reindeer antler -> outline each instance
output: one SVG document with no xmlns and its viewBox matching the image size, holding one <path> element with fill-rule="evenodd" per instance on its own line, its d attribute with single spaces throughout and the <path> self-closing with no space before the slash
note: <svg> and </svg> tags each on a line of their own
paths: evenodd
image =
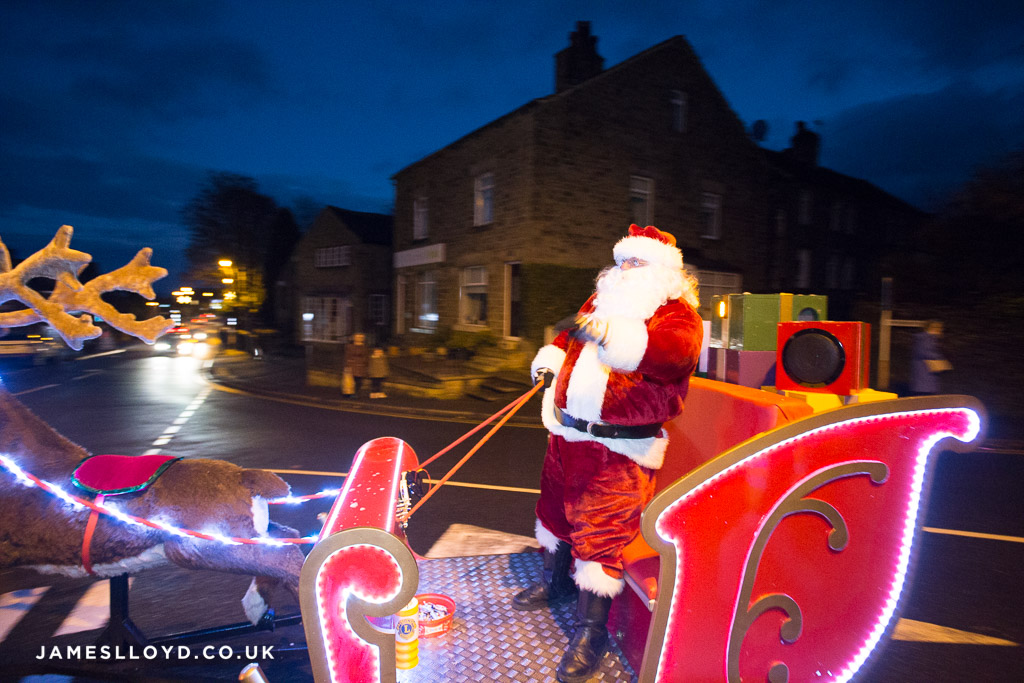
<svg viewBox="0 0 1024 683">
<path fill-rule="evenodd" d="M 0 240 L 0 303 L 14 299 L 29 307 L 18 311 L 0 312 L 0 327 L 13 327 L 46 321 L 57 331 L 71 348 L 79 350 L 85 340 L 101 336 L 102 329 L 92 324 L 92 314 L 100 317 L 116 329 L 151 343 L 173 326 L 174 322 L 159 315 L 138 323 L 134 315 L 121 313 L 100 298 L 103 293 L 116 290 L 132 291 L 150 300 L 154 298 L 153 282 L 167 275 L 167 269 L 150 266 L 152 250 L 148 248 L 141 249 L 130 263 L 116 270 L 96 277 L 84 285 L 76 277 L 92 259 L 90 254 L 70 249 L 69 244 L 74 229 L 64 224 L 47 246 L 12 269 L 9 252 Z M 47 277 L 56 281 L 52 294 L 47 299 L 26 284 L 35 277 Z M 71 313 L 84 313 L 77 319 Z"/>
</svg>

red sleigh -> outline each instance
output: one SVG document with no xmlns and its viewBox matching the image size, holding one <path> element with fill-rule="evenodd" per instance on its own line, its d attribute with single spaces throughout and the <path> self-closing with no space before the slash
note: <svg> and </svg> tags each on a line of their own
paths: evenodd
<svg viewBox="0 0 1024 683">
<path fill-rule="evenodd" d="M 817 414 L 800 400 L 740 386 L 694 378 L 684 414 L 668 425 L 671 446 L 659 478 L 660 491 L 644 513 L 641 535 L 626 549 L 626 590 L 615 600 L 610 626 L 625 668 L 640 681 L 847 681 L 859 677 L 893 627 L 908 577 L 925 500 L 928 459 L 937 446 L 954 449 L 979 437 L 982 406 L 970 396 L 942 396 L 861 403 Z M 310 656 L 316 681 L 396 681 L 394 635 L 366 619 L 395 613 L 420 591 L 421 573 L 435 572 L 434 560 L 417 559 L 405 542 L 394 511 L 403 472 L 417 468 L 416 454 L 399 439 L 383 438 L 364 444 L 301 573 L 300 597 Z M 483 586 L 486 567 L 514 567 L 513 560 L 477 559 L 465 591 L 497 611 L 523 586 L 507 574 Z M 424 657 L 410 680 L 455 680 L 477 676 L 448 652 L 444 657 Z M 535 652 L 500 645 L 504 658 L 521 658 L 526 677 L 546 680 L 551 674 L 528 664 Z M 458 613 L 446 647 L 459 648 Z M 507 619 L 529 618 L 508 609 Z"/>
</svg>

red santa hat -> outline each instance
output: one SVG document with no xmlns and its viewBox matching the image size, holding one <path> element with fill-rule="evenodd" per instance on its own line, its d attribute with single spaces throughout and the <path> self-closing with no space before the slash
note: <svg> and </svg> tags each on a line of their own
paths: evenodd
<svg viewBox="0 0 1024 683">
<path fill-rule="evenodd" d="M 629 229 L 628 235 L 620 240 L 613 249 L 613 255 L 616 262 L 620 263 L 624 260 L 635 257 L 643 260 L 650 264 L 661 265 L 676 270 L 682 270 L 683 264 L 681 251 L 676 247 L 676 240 L 674 236 L 653 226 L 641 227 L 633 223 Z"/>
</svg>

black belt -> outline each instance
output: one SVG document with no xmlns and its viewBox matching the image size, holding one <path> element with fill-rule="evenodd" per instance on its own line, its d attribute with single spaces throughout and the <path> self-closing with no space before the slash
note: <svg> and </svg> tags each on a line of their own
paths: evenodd
<svg viewBox="0 0 1024 683">
<path fill-rule="evenodd" d="M 601 422 L 590 422 L 576 418 L 562 411 L 558 406 L 554 406 L 555 415 L 558 422 L 564 426 L 572 428 L 595 437 L 617 439 L 640 439 L 649 438 L 659 435 L 662 429 L 662 423 L 629 426 L 608 424 Z"/>
</svg>

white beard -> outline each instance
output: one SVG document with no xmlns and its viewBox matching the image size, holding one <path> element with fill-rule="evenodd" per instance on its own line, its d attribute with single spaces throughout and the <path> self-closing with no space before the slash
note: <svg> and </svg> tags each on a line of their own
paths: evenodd
<svg viewBox="0 0 1024 683">
<path fill-rule="evenodd" d="M 654 264 L 623 270 L 616 266 L 605 268 L 597 278 L 594 317 L 603 320 L 613 317 L 647 320 L 653 316 L 657 309 L 671 299 L 680 298 L 683 294 L 685 282 L 682 272 Z"/>
</svg>

